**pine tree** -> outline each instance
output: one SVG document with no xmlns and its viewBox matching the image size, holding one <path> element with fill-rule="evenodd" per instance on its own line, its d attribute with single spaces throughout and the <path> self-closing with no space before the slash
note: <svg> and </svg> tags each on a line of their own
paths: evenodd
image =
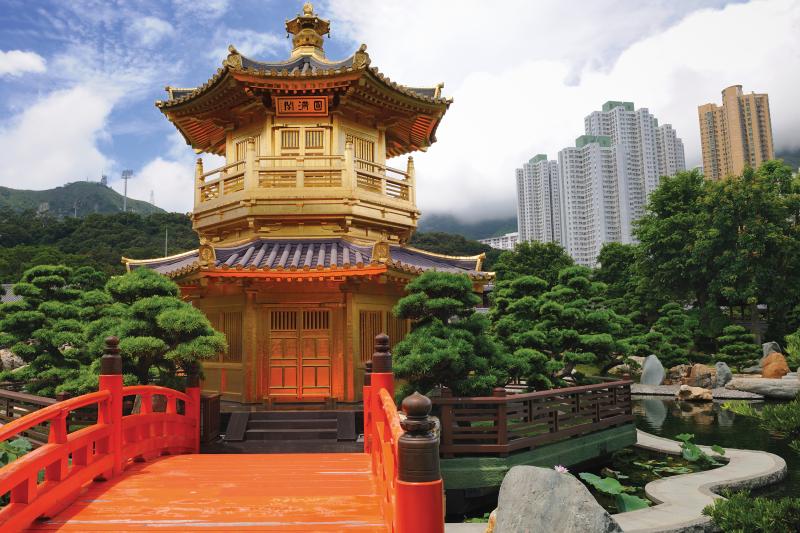
<svg viewBox="0 0 800 533">
<path fill-rule="evenodd" d="M 659 317 L 651 328 L 646 334 L 633 337 L 630 341 L 633 354 L 644 356 L 655 354 L 666 368 L 689 363 L 692 358 L 694 333 L 697 327 L 697 320 L 677 303 L 671 302 L 659 308 Z"/>
<path fill-rule="evenodd" d="M 60 384 L 78 378 L 84 368 L 92 363 L 85 346 L 84 323 L 81 319 L 83 295 L 87 289 L 94 289 L 104 281 L 103 275 L 87 267 L 74 270 L 66 266 L 42 265 L 28 269 L 23 275 L 21 281 L 14 286 L 14 293 L 22 297 L 20 301 L 3 304 L 0 309 L 0 345 L 8 348 L 27 363 L 27 367 L 13 373 L 4 373 L 4 378 L 26 383 L 26 390 L 31 393 L 47 396 L 52 396 Z"/>
<path fill-rule="evenodd" d="M 528 361 L 527 378 L 533 386 L 548 387 L 573 370 L 577 364 L 599 364 L 603 371 L 624 361 L 627 356 L 628 346 L 624 339 L 624 330 L 629 320 L 610 309 L 605 297 L 606 284 L 590 280 L 590 270 L 581 266 L 570 266 L 559 271 L 556 285 L 546 291 L 547 284 L 544 280 L 533 277 L 523 277 L 503 286 L 495 299 L 495 307 L 491 314 L 494 331 L 498 338 L 513 354 L 517 368 L 523 367 L 521 359 Z"/>
<path fill-rule="evenodd" d="M 754 363 L 758 360 L 760 353 L 760 349 L 754 340 L 754 336 L 743 327 L 738 325 L 731 325 L 724 328 L 722 334 L 717 340 L 720 347 L 715 357 L 715 361 L 720 361 L 724 362 L 740 371 L 743 368 Z"/>
<path fill-rule="evenodd" d="M 408 295 L 401 299 L 395 307 L 394 312 L 397 317 L 412 320 L 412 331 L 394 347 L 394 374 L 408 383 L 398 390 L 398 396 L 403 396 L 415 390 L 425 393 L 438 386 L 444 386 L 451 389 L 455 395 L 470 396 L 489 394 L 493 387 L 504 384 L 507 380 L 504 359 L 500 348 L 488 333 L 489 322 L 485 316 L 475 312 L 475 306 L 481 301 L 473 292 L 472 284 L 466 276 L 443 272 L 427 271 L 406 286 Z"/>
</svg>

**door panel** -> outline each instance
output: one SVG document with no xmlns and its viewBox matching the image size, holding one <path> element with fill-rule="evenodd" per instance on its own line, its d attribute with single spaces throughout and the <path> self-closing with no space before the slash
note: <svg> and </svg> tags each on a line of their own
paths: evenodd
<svg viewBox="0 0 800 533">
<path fill-rule="evenodd" d="M 332 337 L 330 311 L 326 310 L 270 310 L 268 319 L 269 337 L 267 359 L 267 371 L 268 385 L 264 393 L 274 398 L 299 399 L 306 397 L 329 397 L 331 393 L 331 357 Z"/>
</svg>

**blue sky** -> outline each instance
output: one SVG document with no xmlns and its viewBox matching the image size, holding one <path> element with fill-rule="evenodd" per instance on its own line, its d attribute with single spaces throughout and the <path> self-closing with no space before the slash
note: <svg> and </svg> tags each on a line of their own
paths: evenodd
<svg viewBox="0 0 800 533">
<path fill-rule="evenodd" d="M 469 213 L 478 218 L 514 213 L 513 169 L 534 154 L 544 152 L 552 156 L 582 133 L 582 118 L 607 100 L 627 99 L 652 110 L 661 121 L 673 123 L 686 144 L 688 163 L 699 161 L 696 105 L 717 100 L 723 87 L 741 82 L 747 90 L 770 93 L 777 144 L 784 147 L 800 146 L 800 113 L 792 103 L 800 80 L 800 1 L 770 0 L 756 2 L 615 0 L 569 3 L 554 0 L 491 2 L 476 0 L 402 1 L 331 0 L 314 4 L 318 14 L 332 20 L 332 36 L 324 43 L 329 58 L 349 57 L 361 42 L 367 42 L 374 66 L 401 83 L 430 86 L 442 81 L 455 102 L 439 130 L 439 142 L 416 159 L 420 183 L 419 203 L 425 212 Z M 300 11 L 302 2 L 269 0 L 53 1 L 0 0 L 0 141 L 7 150 L 0 171 L 0 186 L 40 189 L 107 173 L 118 190 L 121 169 L 132 168 L 136 176 L 130 186 L 131 196 L 147 200 L 152 189 L 158 206 L 181 211 L 191 210 L 192 153 L 152 103 L 165 97 L 164 85 L 191 87 L 206 81 L 220 65 L 229 43 L 252 57 L 280 60 L 290 51 L 283 22 Z M 520 115 L 508 116 L 491 103 L 499 96 L 531 104 Z"/>
</svg>

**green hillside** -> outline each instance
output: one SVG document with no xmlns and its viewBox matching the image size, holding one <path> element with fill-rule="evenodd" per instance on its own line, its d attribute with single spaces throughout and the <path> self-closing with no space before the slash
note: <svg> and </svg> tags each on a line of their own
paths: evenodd
<svg viewBox="0 0 800 533">
<path fill-rule="evenodd" d="M 67 217 L 37 216 L 32 210 L 20 211 L 0 207 L 0 283 L 15 283 L 27 268 L 42 264 L 65 264 L 73 267 L 90 266 L 107 274 L 118 274 L 125 271 L 120 261 L 122 256 L 138 259 L 164 256 L 165 236 L 167 241 L 167 256 L 198 247 L 197 235 L 192 229 L 190 218 L 184 214 L 174 213 L 158 213 L 143 215 L 134 213 L 90 214 L 82 218 Z"/>
<path fill-rule="evenodd" d="M 418 226 L 418 230 L 423 233 L 430 232 L 437 232 L 461 235 L 466 238 L 473 240 L 503 235 L 503 234 L 517 231 L 517 221 L 516 216 L 498 219 L 492 219 L 474 222 L 463 222 L 451 215 L 441 215 L 435 214 L 422 217 Z"/>
<path fill-rule="evenodd" d="M 52 216 L 61 217 L 81 217 L 91 214 L 109 214 L 121 212 L 123 207 L 123 196 L 112 189 L 97 182 L 74 182 L 52 189 L 38 191 L 13 189 L 5 187 L 0 187 L 0 208 L 10 208 L 18 211 L 29 210 L 37 211 L 46 207 L 46 212 Z M 147 202 L 128 198 L 128 211 L 140 214 L 164 213 L 165 211 Z"/>
<path fill-rule="evenodd" d="M 793 150 L 780 152 L 776 153 L 776 159 L 782 159 L 784 163 L 790 166 L 796 170 L 800 167 L 800 148 Z"/>
</svg>

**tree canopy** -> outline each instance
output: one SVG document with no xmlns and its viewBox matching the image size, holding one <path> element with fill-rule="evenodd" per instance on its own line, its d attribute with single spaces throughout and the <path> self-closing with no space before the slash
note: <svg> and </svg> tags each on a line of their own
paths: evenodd
<svg viewBox="0 0 800 533">
<path fill-rule="evenodd" d="M 415 390 L 425 393 L 438 386 L 448 387 L 457 395 L 471 396 L 490 394 L 493 387 L 505 384 L 507 377 L 503 353 L 498 345 L 488 334 L 489 323 L 486 316 L 475 311 L 475 306 L 481 301 L 473 292 L 472 284 L 466 276 L 443 272 L 427 271 L 406 286 L 408 295 L 401 299 L 395 307 L 394 312 L 397 317 L 412 320 L 412 331 L 394 347 L 394 373 L 398 378 L 406 380 L 407 384 L 398 391 L 398 396 L 404 396 Z"/>
<path fill-rule="evenodd" d="M 199 371 L 199 361 L 226 351 L 225 336 L 214 330 L 202 312 L 181 300 L 176 283 L 148 269 L 141 269 L 106 280 L 104 275 L 86 267 L 74 269 L 61 265 L 42 265 L 28 270 L 13 288 L 22 300 L 0 305 L 0 345 L 10 348 L 28 364 L 22 370 L 4 373 L 4 378 L 24 382 L 29 392 L 45 395 L 61 392 L 81 393 L 96 389 L 98 366 L 105 336 L 119 336 L 126 383 L 157 383 L 174 386 L 178 371 L 186 373 Z"/>
</svg>

